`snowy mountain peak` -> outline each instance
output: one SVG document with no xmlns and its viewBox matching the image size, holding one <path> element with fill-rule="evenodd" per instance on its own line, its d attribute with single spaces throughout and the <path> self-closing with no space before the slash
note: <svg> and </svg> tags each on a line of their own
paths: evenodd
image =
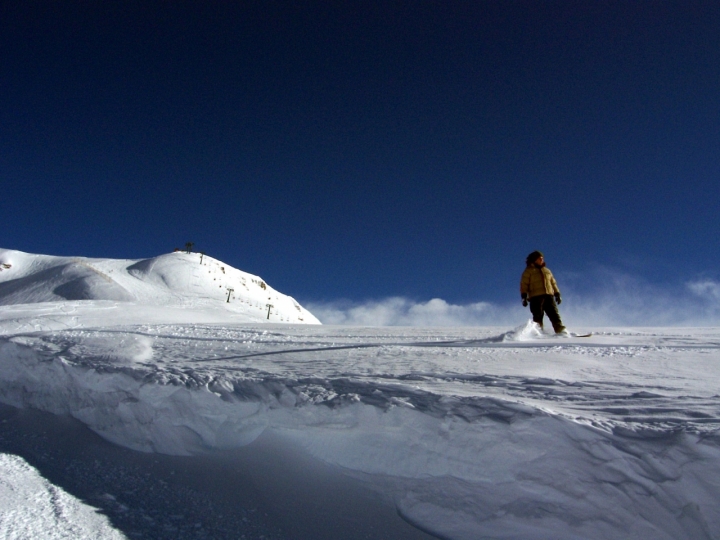
<svg viewBox="0 0 720 540">
<path fill-rule="evenodd" d="M 109 301 L 172 307 L 214 309 L 242 316 L 249 321 L 261 321 L 309 324 L 319 324 L 319 320 L 289 296 L 279 293 L 259 277 L 239 270 L 211 257 L 197 253 L 176 252 L 141 260 L 93 259 L 81 257 L 61 257 L 31 254 L 18 251 L 0 249 L 0 305 L 71 301 Z"/>
</svg>

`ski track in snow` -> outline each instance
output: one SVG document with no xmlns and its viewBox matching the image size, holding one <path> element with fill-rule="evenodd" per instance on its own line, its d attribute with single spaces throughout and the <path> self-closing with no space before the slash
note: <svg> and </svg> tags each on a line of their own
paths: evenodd
<svg viewBox="0 0 720 540">
<path fill-rule="evenodd" d="M 102 311 L 70 312 L 65 304 L 47 319 L 57 329 L 33 331 L 17 313 L 6 312 L 0 344 L 0 398 L 6 403 L 74 416 L 111 441 L 139 450 L 183 454 L 247 445 L 266 430 L 391 496 L 404 519 L 442 538 L 619 538 L 717 538 L 720 533 L 720 514 L 715 504 L 720 496 L 720 398 L 717 387 L 720 355 L 720 331 L 713 329 L 604 330 L 589 338 L 559 338 L 533 334 L 527 326 L 508 333 L 495 329 L 352 328 L 242 324 L 103 324 Z"/>
</svg>

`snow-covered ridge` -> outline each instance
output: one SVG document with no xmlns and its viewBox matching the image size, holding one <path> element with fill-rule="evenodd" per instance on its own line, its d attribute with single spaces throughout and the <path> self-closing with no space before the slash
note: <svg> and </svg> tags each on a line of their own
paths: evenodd
<svg viewBox="0 0 720 540">
<path fill-rule="evenodd" d="M 0 305 L 73 301 L 100 301 L 127 302 L 156 308 L 160 306 L 212 310 L 225 313 L 235 321 L 264 321 L 301 324 L 320 324 L 317 319 L 291 297 L 278 292 L 259 277 L 234 268 L 209 256 L 196 253 L 175 252 L 148 259 L 137 260 L 94 259 L 79 257 L 62 257 L 30 254 L 18 251 L 0 249 Z"/>
</svg>

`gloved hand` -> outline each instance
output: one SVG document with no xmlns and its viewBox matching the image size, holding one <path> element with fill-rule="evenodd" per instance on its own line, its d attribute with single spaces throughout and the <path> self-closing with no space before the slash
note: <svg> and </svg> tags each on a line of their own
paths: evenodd
<svg viewBox="0 0 720 540">
<path fill-rule="evenodd" d="M 554 296 L 555 300 L 558 305 L 560 305 L 562 301 L 560 293 L 555 293 Z"/>
<path fill-rule="evenodd" d="M 528 304 L 527 293 L 521 293 L 522 301 L 522 305 L 526 308 Z"/>
</svg>

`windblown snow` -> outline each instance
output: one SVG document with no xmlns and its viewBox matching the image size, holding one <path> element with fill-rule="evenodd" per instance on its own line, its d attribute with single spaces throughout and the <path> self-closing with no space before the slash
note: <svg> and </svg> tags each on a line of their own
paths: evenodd
<svg viewBox="0 0 720 540">
<path fill-rule="evenodd" d="M 720 539 L 720 328 L 596 329 L 590 338 L 547 336 L 529 324 L 513 328 L 387 328 L 298 325 L 316 320 L 290 299 L 255 285 L 253 278 L 210 258 L 200 266 L 197 254 L 170 254 L 146 261 L 96 261 L 50 258 L 0 251 L 0 261 L 7 265 L 0 276 L 0 401 L 18 407 L 34 408 L 76 418 L 110 441 L 140 451 L 182 455 L 246 446 L 265 434 L 292 451 L 311 455 L 387 497 L 406 521 L 441 539 Z M 271 300 L 275 305 L 268 325 L 260 310 Z M 229 287 L 236 289 L 229 306 L 223 297 Z M 244 276 L 249 296 L 238 296 Z"/>
</svg>

